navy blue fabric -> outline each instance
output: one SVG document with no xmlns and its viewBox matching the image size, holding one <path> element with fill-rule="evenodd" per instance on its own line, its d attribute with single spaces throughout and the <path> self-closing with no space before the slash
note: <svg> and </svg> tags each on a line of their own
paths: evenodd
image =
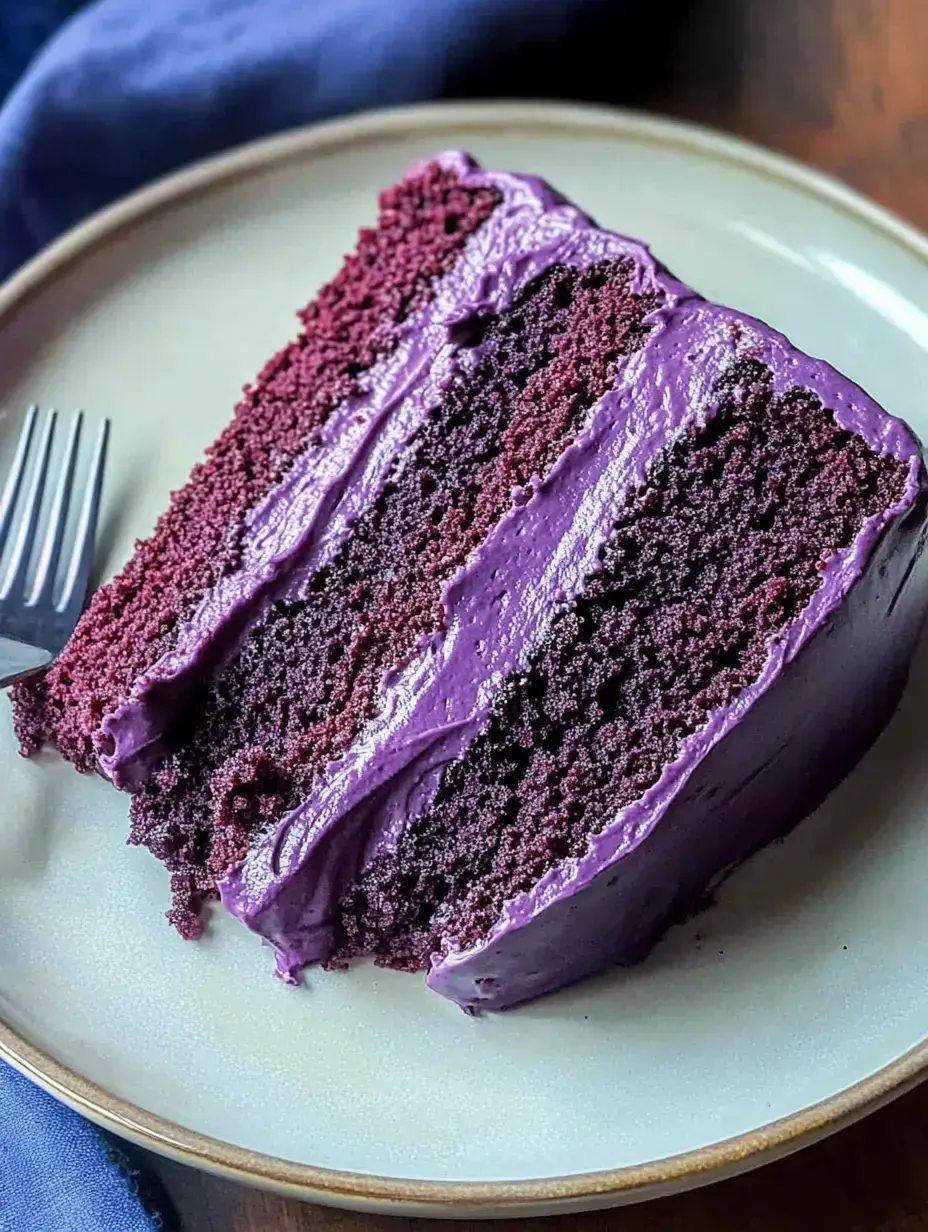
<svg viewBox="0 0 928 1232">
<path fill-rule="evenodd" d="M 599 21 L 612 21 L 623 0 L 474 0 L 166 0 L 98 0 L 73 16 L 43 49 L 7 99 L 0 116 L 0 279 L 86 214 L 175 167 L 250 139 L 303 122 L 363 108 L 488 90 L 540 94 L 560 93 L 574 70 L 557 56 L 569 31 L 572 40 Z M 0 10 L 35 12 L 43 0 L 0 0 Z M 46 0 L 50 13 L 64 1 Z M 610 77 L 616 74 L 615 46 Z"/>
<path fill-rule="evenodd" d="M 498 94 L 595 97 L 600 82 L 609 98 L 615 81 L 625 82 L 640 58 L 615 36 L 613 24 L 631 0 L 99 0 L 83 8 L 73 0 L 0 0 L 0 173 L 0 280 L 58 234 L 97 208 L 182 164 L 285 127 L 365 108 L 451 95 Z M 133 1174 L 105 1136 L 0 1063 L 0 1232 L 131 1232 L 165 1226 L 144 1210 Z"/>
<path fill-rule="evenodd" d="M 84 0 L 0 0 L 0 102 L 6 96 L 43 43 L 65 19 L 80 7 Z"/>
<path fill-rule="evenodd" d="M 9 1232 L 161 1232 L 170 1226 L 161 1215 L 149 1212 L 139 1193 L 139 1181 L 121 1149 L 94 1127 L 0 1061 L 0 1231 Z"/>
</svg>

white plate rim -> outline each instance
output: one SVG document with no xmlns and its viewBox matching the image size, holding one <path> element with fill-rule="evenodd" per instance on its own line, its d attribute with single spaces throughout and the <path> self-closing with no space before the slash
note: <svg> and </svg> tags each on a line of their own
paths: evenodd
<svg viewBox="0 0 928 1232">
<path fill-rule="evenodd" d="M 96 1123 L 150 1150 L 218 1175 L 308 1201 L 374 1212 L 460 1217 L 524 1216 L 619 1205 L 697 1187 L 772 1161 L 839 1130 L 907 1092 L 928 1076 L 928 1037 L 894 1061 L 829 1098 L 756 1129 L 708 1146 L 643 1164 L 571 1175 L 514 1181 L 472 1182 L 428 1181 L 353 1173 L 276 1158 L 191 1131 L 113 1094 L 29 1042 L 22 1033 L 0 1018 L 0 1056 L 31 1080 Z M 0 287 L 0 330 L 34 294 L 82 258 L 160 210 L 220 185 L 347 145 L 355 146 L 411 134 L 510 129 L 568 132 L 637 140 L 693 153 L 739 167 L 830 205 L 904 249 L 928 267 L 928 238 L 896 216 L 823 173 L 739 139 L 697 125 L 619 109 L 543 102 L 428 103 L 364 113 L 268 137 L 193 165 L 157 181 L 96 214 L 55 241 Z"/>
</svg>

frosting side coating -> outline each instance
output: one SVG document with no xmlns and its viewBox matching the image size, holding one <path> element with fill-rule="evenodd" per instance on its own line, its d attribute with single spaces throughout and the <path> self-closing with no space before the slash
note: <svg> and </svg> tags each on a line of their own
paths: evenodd
<svg viewBox="0 0 928 1232">
<path fill-rule="evenodd" d="M 904 687 L 928 600 L 928 555 L 925 551 L 926 494 L 923 477 L 915 501 L 886 527 L 865 570 L 813 633 L 810 621 L 785 655 L 774 654 L 763 683 L 737 712 L 720 715 L 698 735 L 650 793 L 621 813 L 593 840 L 585 858 L 553 870 L 528 893 L 508 903 L 491 934 L 475 947 L 437 957 L 428 976 L 428 986 L 472 1012 L 506 1009 L 572 983 L 608 966 L 640 962 L 668 928 L 705 907 L 707 892 L 752 854 L 786 833 L 813 810 L 852 769 L 890 719 Z"/>
</svg>

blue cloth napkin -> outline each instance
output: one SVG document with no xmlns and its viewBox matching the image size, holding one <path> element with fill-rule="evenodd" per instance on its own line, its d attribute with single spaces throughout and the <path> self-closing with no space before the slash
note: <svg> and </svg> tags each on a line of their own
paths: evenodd
<svg viewBox="0 0 928 1232">
<path fill-rule="evenodd" d="M 627 69 L 621 42 L 609 38 L 624 0 L 302 0 L 97 0 L 68 21 L 47 45 L 9 96 L 0 117 L 0 279 L 62 231 L 106 203 L 183 164 L 272 131 L 348 111 L 454 94 L 492 93 L 552 95 L 583 84 L 614 83 Z M 44 28 L 36 13 L 62 13 L 72 6 L 63 0 L 0 0 L 0 11 L 28 13 L 32 35 Z"/>
<path fill-rule="evenodd" d="M 168 1218 L 154 1212 L 123 1147 L 0 1061 L 0 1232 L 166 1232 L 175 1226 Z"/>
<path fill-rule="evenodd" d="M 615 28 L 631 0 L 99 0 L 83 8 L 76 0 L 0 0 L 0 152 L 0 280 L 61 232 L 104 204 L 181 165 L 279 129 L 358 109 L 445 96 L 485 95 L 611 97 L 616 82 L 626 83 L 641 59 Z M 146 1212 L 135 1175 L 108 1138 L 0 1063 L 0 1232 L 128 1232 L 167 1227 L 161 1217 Z"/>
</svg>

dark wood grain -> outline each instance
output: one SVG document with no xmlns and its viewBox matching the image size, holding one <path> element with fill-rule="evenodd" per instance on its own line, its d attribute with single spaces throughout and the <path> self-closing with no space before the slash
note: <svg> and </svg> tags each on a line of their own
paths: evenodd
<svg viewBox="0 0 928 1232">
<path fill-rule="evenodd" d="M 683 8 L 662 79 L 645 100 L 653 109 L 732 131 L 830 171 L 916 224 L 928 229 L 928 0 L 694 0 Z M 704 1190 L 620 1211 L 545 1221 L 552 1232 L 758 1232 L 928 1232 L 928 1086 L 831 1139 L 768 1168 Z M 401 1232 L 405 1220 L 363 1217 L 285 1201 L 214 1180 L 173 1164 L 152 1160 L 177 1204 L 186 1232 Z"/>
</svg>

